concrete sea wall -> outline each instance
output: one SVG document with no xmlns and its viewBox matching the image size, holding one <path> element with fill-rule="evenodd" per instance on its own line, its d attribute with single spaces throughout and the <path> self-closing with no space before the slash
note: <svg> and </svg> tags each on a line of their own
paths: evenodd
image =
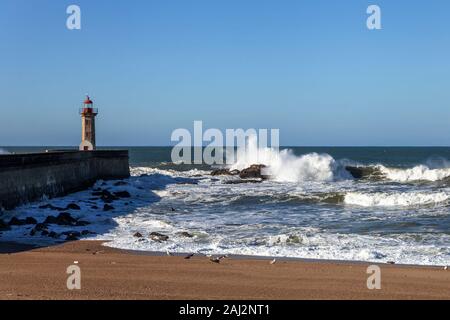
<svg viewBox="0 0 450 320">
<path fill-rule="evenodd" d="M 28 154 L 16 154 L 0 155 L 0 209 L 11 209 L 18 205 L 40 199 L 46 196 L 50 198 L 61 196 L 88 188 L 98 180 L 121 179 L 130 177 L 128 150 L 112 150 L 110 151 L 70 151 Z"/>
</svg>

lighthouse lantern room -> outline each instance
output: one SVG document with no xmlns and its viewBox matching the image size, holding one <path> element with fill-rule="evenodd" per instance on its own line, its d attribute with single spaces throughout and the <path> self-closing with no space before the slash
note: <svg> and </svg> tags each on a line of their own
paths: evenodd
<svg viewBox="0 0 450 320">
<path fill-rule="evenodd" d="M 80 110 L 82 121 L 82 141 L 80 145 L 79 150 L 84 151 L 92 151 L 96 149 L 95 121 L 95 117 L 96 117 L 98 113 L 98 109 L 94 108 L 93 103 L 89 96 L 87 96 L 83 106 Z"/>
</svg>

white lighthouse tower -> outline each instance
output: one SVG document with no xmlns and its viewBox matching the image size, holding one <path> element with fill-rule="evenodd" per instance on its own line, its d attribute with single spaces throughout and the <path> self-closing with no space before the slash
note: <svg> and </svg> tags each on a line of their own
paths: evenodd
<svg viewBox="0 0 450 320">
<path fill-rule="evenodd" d="M 84 106 L 80 110 L 82 121 L 82 141 L 80 145 L 79 150 L 84 151 L 92 151 L 96 149 L 95 121 L 95 117 L 96 117 L 98 113 L 98 109 L 93 107 L 93 103 L 89 96 L 86 96 L 86 100 L 84 102 Z"/>
</svg>

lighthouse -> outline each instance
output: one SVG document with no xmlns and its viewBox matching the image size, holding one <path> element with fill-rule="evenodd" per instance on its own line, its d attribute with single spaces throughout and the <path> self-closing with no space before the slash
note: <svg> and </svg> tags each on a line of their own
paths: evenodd
<svg viewBox="0 0 450 320">
<path fill-rule="evenodd" d="M 96 149 L 95 121 L 95 117 L 96 117 L 98 113 L 98 109 L 94 107 L 93 103 L 89 96 L 86 96 L 83 107 L 80 110 L 82 121 L 82 141 L 80 145 L 79 150 L 84 151 L 92 151 Z"/>
</svg>

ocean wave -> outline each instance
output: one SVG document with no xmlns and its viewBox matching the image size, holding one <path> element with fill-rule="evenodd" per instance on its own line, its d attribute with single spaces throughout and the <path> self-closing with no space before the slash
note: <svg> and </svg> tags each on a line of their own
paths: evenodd
<svg viewBox="0 0 450 320">
<path fill-rule="evenodd" d="M 345 204 L 367 207 L 389 207 L 398 206 L 402 207 L 426 205 L 442 203 L 448 201 L 450 196 L 446 193 L 442 192 L 433 193 L 413 192 L 391 193 L 385 193 L 381 192 L 375 193 L 351 192 L 345 194 L 344 201 Z"/>
<path fill-rule="evenodd" d="M 344 168 L 331 156 L 327 154 L 312 153 L 300 156 L 295 155 L 291 149 L 285 149 L 280 151 L 273 148 L 258 148 L 256 137 L 250 137 L 246 146 L 238 150 L 236 161 L 230 168 L 232 170 L 242 170 L 256 164 L 262 164 L 266 166 L 263 170 L 262 174 L 270 177 L 271 180 L 281 182 L 323 181 L 331 181 L 344 175 L 348 178 L 350 174 L 343 172 Z"/>
<path fill-rule="evenodd" d="M 412 168 L 406 169 L 389 168 L 381 165 L 378 167 L 381 173 L 385 175 L 387 179 L 394 181 L 401 182 L 426 181 L 438 181 L 446 179 L 450 177 L 450 168 L 442 168 L 432 169 L 425 165 L 419 165 Z"/>
</svg>

